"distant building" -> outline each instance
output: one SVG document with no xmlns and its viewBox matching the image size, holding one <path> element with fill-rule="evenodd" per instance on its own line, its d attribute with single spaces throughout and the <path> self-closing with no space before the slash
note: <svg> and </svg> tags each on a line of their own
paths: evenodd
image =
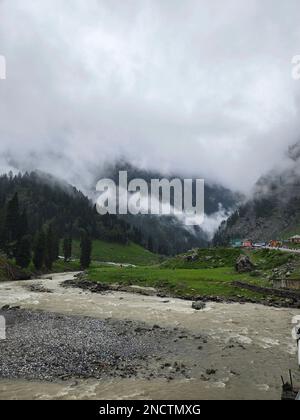
<svg viewBox="0 0 300 420">
<path fill-rule="evenodd" d="M 251 248 L 253 247 L 253 243 L 252 240 L 247 240 L 249 239 L 245 240 L 244 239 L 242 246 L 245 248 Z"/>
<path fill-rule="evenodd" d="M 263 248 L 267 246 L 267 243 L 265 242 L 256 242 L 258 243 L 254 243 L 253 246 L 255 248 Z"/>
<path fill-rule="evenodd" d="M 294 236 L 290 238 L 289 237 L 289 242 L 296 244 L 300 244 L 300 235 L 296 235 Z"/>
<path fill-rule="evenodd" d="M 282 246 L 282 242 L 281 242 L 277 240 L 271 240 L 269 243 L 269 247 L 276 248 L 280 248 Z"/>
</svg>

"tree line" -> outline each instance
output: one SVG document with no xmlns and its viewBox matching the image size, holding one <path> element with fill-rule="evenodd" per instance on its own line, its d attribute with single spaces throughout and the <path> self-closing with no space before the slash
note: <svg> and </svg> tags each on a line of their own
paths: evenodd
<svg viewBox="0 0 300 420">
<path fill-rule="evenodd" d="M 127 244 L 130 240 L 138 239 L 139 234 L 138 230 L 130 226 L 124 220 L 118 220 L 116 216 L 100 216 L 90 200 L 78 190 L 51 177 L 34 172 L 16 175 L 11 174 L 0 176 L 0 251 L 10 259 L 14 259 L 19 267 L 26 268 L 32 263 L 37 270 L 47 269 L 51 270 L 54 262 L 59 258 L 60 246 L 65 261 L 70 261 L 72 254 L 72 240 L 80 240 L 81 250 L 81 265 L 83 269 L 89 265 L 93 239 L 99 239 Z"/>
<path fill-rule="evenodd" d="M 116 215 L 108 215 L 102 216 L 98 214 L 94 205 L 84 194 L 75 188 L 47 174 L 34 172 L 15 175 L 11 173 L 0 176 L 0 250 L 10 258 L 15 258 L 18 264 L 23 267 L 27 266 L 28 261 L 33 261 L 35 266 L 51 268 L 59 253 L 59 244 L 63 244 L 61 252 L 67 261 L 71 258 L 72 248 L 72 240 L 80 240 L 83 254 L 88 255 L 89 247 L 86 238 L 87 236 L 91 242 L 95 239 L 119 243 L 126 245 L 131 241 L 140 245 L 152 252 L 167 255 L 169 251 L 168 235 L 153 234 L 150 229 L 145 229 L 145 222 L 137 226 L 133 221 L 122 218 Z M 82 258 L 84 264 L 90 258 Z"/>
<path fill-rule="evenodd" d="M 24 269 L 28 268 L 31 262 L 32 262 L 36 270 L 41 272 L 44 268 L 51 271 L 53 267 L 54 262 L 59 259 L 60 243 L 61 239 L 54 222 L 48 222 L 38 231 L 33 236 L 29 231 L 27 214 L 26 210 L 20 208 L 19 196 L 16 192 L 7 203 L 4 216 L 1 225 L 1 238 L 0 249 L 10 258 L 15 260 L 17 265 Z M 81 231 L 81 256 L 80 258 L 81 268 L 85 269 L 89 267 L 91 261 L 92 239 L 86 231 Z M 63 239 L 63 254 L 65 262 L 69 262 L 72 255 L 72 236 L 70 235 Z"/>
</svg>

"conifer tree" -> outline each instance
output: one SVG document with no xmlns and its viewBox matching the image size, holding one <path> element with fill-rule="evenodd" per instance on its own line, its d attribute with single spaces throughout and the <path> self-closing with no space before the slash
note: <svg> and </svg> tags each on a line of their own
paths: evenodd
<svg viewBox="0 0 300 420">
<path fill-rule="evenodd" d="M 18 228 L 17 234 L 17 238 L 20 239 L 21 239 L 25 236 L 27 236 L 29 231 L 28 224 L 28 220 L 26 211 L 24 210 L 20 215 L 18 220 L 18 224 L 17 228 Z"/>
<path fill-rule="evenodd" d="M 29 266 L 31 259 L 31 237 L 28 235 L 23 237 L 18 241 L 16 249 L 16 264 L 22 268 L 26 268 Z"/>
<path fill-rule="evenodd" d="M 34 246 L 33 255 L 33 261 L 34 265 L 37 270 L 41 270 L 43 266 L 45 261 L 46 247 L 46 243 L 45 234 L 43 230 L 38 233 Z"/>
<path fill-rule="evenodd" d="M 151 236 L 150 236 L 148 240 L 148 250 L 152 252 L 154 251 L 153 240 Z"/>
<path fill-rule="evenodd" d="M 65 238 L 64 239 L 63 244 L 63 248 L 64 258 L 65 262 L 67 262 L 71 259 L 72 253 L 72 238 L 73 237 L 69 236 Z"/>
<path fill-rule="evenodd" d="M 86 269 L 90 266 L 91 260 L 92 243 L 91 239 L 87 233 L 88 232 L 84 232 L 82 235 L 81 240 L 81 245 L 80 243 L 81 251 L 80 263 L 82 269 Z"/>
<path fill-rule="evenodd" d="M 57 260 L 59 258 L 60 244 L 60 240 L 57 232 L 55 228 L 53 231 L 53 249 L 52 253 L 53 257 L 53 262 Z"/>
<path fill-rule="evenodd" d="M 49 225 L 46 232 L 45 243 L 45 265 L 48 270 L 52 270 L 53 262 L 57 259 L 57 255 L 56 242 L 54 231 L 51 223 Z"/>
<path fill-rule="evenodd" d="M 7 234 L 7 240 L 11 243 L 17 240 L 18 236 L 19 222 L 20 222 L 19 217 L 20 219 L 19 208 L 19 202 L 18 193 L 15 193 L 13 197 L 7 204 L 6 213 L 5 230 Z"/>
</svg>

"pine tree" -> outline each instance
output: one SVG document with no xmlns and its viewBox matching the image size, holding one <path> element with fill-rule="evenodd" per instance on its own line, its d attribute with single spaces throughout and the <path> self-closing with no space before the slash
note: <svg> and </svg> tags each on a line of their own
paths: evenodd
<svg viewBox="0 0 300 420">
<path fill-rule="evenodd" d="M 28 225 L 28 220 L 26 211 L 24 210 L 19 217 L 18 224 L 18 230 L 17 235 L 18 239 L 20 239 L 28 235 L 29 230 Z"/>
<path fill-rule="evenodd" d="M 85 231 L 82 235 L 81 240 L 81 246 L 80 244 L 81 250 L 81 254 L 80 261 L 81 267 L 82 269 L 86 269 L 90 266 L 91 260 L 92 243 L 91 239 L 87 233 Z"/>
<path fill-rule="evenodd" d="M 56 240 L 52 224 L 49 224 L 49 225 L 46 232 L 45 243 L 45 265 L 48 270 L 52 270 L 53 263 L 57 258 L 57 247 Z"/>
<path fill-rule="evenodd" d="M 65 238 L 64 239 L 63 244 L 63 248 L 64 258 L 65 262 L 67 262 L 71 259 L 72 253 L 72 238 L 73 237 L 69 236 Z"/>
<path fill-rule="evenodd" d="M 53 261 L 57 261 L 59 258 L 60 245 L 60 241 L 59 237 L 55 235 L 54 242 L 54 256 L 55 260 Z"/>
<path fill-rule="evenodd" d="M 37 236 L 34 246 L 33 255 L 33 261 L 34 265 L 37 270 L 41 270 L 43 266 L 45 261 L 46 245 L 46 240 L 44 231 L 40 231 Z"/>
<path fill-rule="evenodd" d="M 4 252 L 6 251 L 7 239 L 7 233 L 5 221 L 5 209 L 1 208 L 0 209 L 0 250 Z"/>
<path fill-rule="evenodd" d="M 150 236 L 148 240 L 148 249 L 151 253 L 152 252 L 154 251 L 153 240 L 151 236 Z"/>
<path fill-rule="evenodd" d="M 23 237 L 18 241 L 16 249 L 16 264 L 22 268 L 26 268 L 29 266 L 31 259 L 31 237 L 27 235 Z"/>
<path fill-rule="evenodd" d="M 6 209 L 6 215 L 4 227 L 3 231 L 3 235 L 4 249 L 7 255 L 12 258 L 15 257 L 17 245 L 16 241 L 19 239 L 19 232 L 18 234 L 19 228 L 20 219 L 19 206 L 19 200 L 18 195 L 19 194 L 15 193 L 12 199 L 8 201 Z"/>
<path fill-rule="evenodd" d="M 168 255 L 168 251 L 166 246 L 164 245 L 166 244 L 160 244 L 158 248 L 158 254 L 163 255 Z"/>
<path fill-rule="evenodd" d="M 58 260 L 59 256 L 60 246 L 60 240 L 56 230 L 54 228 L 53 233 L 53 262 L 57 260 Z"/>
</svg>

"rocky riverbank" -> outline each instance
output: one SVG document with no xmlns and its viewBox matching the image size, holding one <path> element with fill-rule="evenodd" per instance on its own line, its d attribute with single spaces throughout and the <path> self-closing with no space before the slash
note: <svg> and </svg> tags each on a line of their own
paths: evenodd
<svg viewBox="0 0 300 420">
<path fill-rule="evenodd" d="M 261 298 L 249 298 L 239 295 L 234 297 L 216 296 L 211 296 L 207 295 L 203 296 L 189 296 L 174 294 L 167 290 L 161 290 L 152 288 L 129 285 L 103 283 L 97 282 L 97 283 L 89 281 L 86 277 L 84 273 L 80 273 L 76 278 L 65 281 L 62 285 L 62 287 L 69 288 L 76 288 L 93 293 L 104 294 L 113 291 L 132 293 L 148 296 L 155 296 L 165 298 L 178 298 L 183 300 L 196 301 L 200 301 L 204 303 L 210 302 L 221 303 L 237 303 L 246 304 L 244 303 L 260 304 L 271 307 L 278 308 L 300 308 L 300 292 L 298 292 L 261 287 L 243 282 L 233 282 L 232 285 L 240 289 L 246 289 L 261 294 Z"/>
<path fill-rule="evenodd" d="M 295 383 L 300 382 L 297 372 L 296 343 L 291 334 L 293 324 L 300 319 L 298 310 L 287 308 L 276 308 L 253 304 L 207 302 L 203 310 L 193 310 L 191 301 L 169 297 L 150 296 L 113 290 L 96 293 L 76 287 L 61 287 L 66 280 L 73 280 L 76 273 L 64 273 L 27 281 L 0 283 L 0 308 L 5 307 L 1 313 L 7 320 L 7 339 L 0 341 L 0 398 L 55 399 L 83 398 L 94 399 L 229 399 L 279 399 L 281 394 L 281 376 L 293 369 Z"/>
<path fill-rule="evenodd" d="M 36 311 L 29 311 L 7 306 L 0 310 L 0 315 L 5 317 L 7 325 L 7 339 L 0 341 L 0 377 L 7 378 L 52 381 L 61 379 L 65 380 L 70 378 L 81 379 L 94 378 L 98 379 L 111 378 L 163 378 L 170 380 L 177 378 L 189 378 L 189 373 L 192 366 L 188 367 L 181 362 L 181 355 L 192 347 L 203 350 L 207 339 L 201 336 L 196 337 L 184 330 L 162 328 L 157 325 L 150 326 L 140 322 L 129 321 L 101 320 L 89 317 L 67 316 Z"/>
</svg>

